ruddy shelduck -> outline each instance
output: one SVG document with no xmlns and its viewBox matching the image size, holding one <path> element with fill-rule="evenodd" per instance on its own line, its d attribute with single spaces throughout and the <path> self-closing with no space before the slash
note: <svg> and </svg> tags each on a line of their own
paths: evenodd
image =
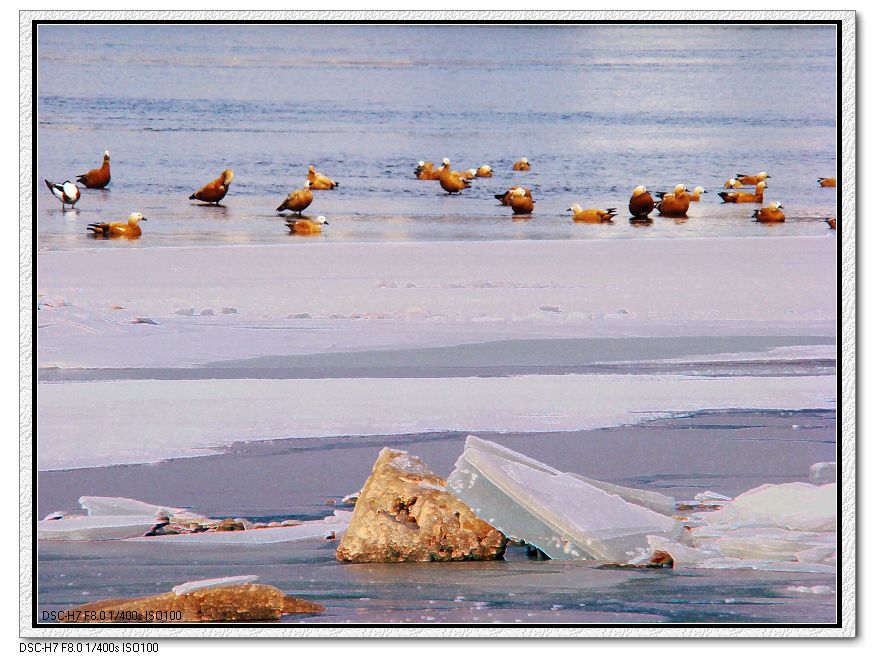
<svg viewBox="0 0 875 658">
<path fill-rule="evenodd" d="M 707 190 L 701 186 L 696 186 L 690 196 L 690 200 L 693 202 L 699 202 L 701 195 L 707 193 Z"/>
<path fill-rule="evenodd" d="M 526 157 L 522 157 L 522 158 L 513 164 L 513 171 L 529 171 L 531 168 L 531 164 Z"/>
<path fill-rule="evenodd" d="M 723 185 L 724 189 L 739 189 L 745 186 L 735 178 L 728 179 Z"/>
<path fill-rule="evenodd" d="M 511 193 L 509 205 L 512 209 L 514 215 L 527 215 L 533 212 L 535 202 L 530 192 L 521 188 L 517 188 Z"/>
<path fill-rule="evenodd" d="M 190 196 L 189 200 L 197 200 L 212 204 L 217 204 L 225 197 L 234 178 L 234 173 L 232 169 L 227 169 L 222 172 L 218 178 L 212 181 Z"/>
<path fill-rule="evenodd" d="M 414 173 L 417 178 L 421 180 L 437 180 L 439 175 L 432 162 L 428 161 L 419 161 L 418 166 L 415 168 Z"/>
<path fill-rule="evenodd" d="M 665 194 L 656 206 L 660 215 L 674 217 L 682 217 L 686 216 L 690 204 L 691 196 L 687 191 L 683 184 L 677 184 L 673 193 Z"/>
<path fill-rule="evenodd" d="M 313 200 L 313 195 L 310 189 L 311 182 L 305 179 L 303 188 L 295 190 L 288 194 L 285 200 L 277 207 L 276 211 L 279 212 L 286 210 L 299 214 L 309 206 Z"/>
<path fill-rule="evenodd" d="M 655 206 L 654 201 L 651 195 L 644 186 L 638 186 L 634 188 L 628 205 L 629 211 L 633 217 L 645 217 L 651 213 Z"/>
<path fill-rule="evenodd" d="M 756 221 L 765 223 L 774 222 L 785 222 L 785 216 L 782 204 L 778 201 L 774 201 L 767 206 L 754 211 L 752 216 Z"/>
<path fill-rule="evenodd" d="M 755 185 L 766 180 L 768 178 L 772 177 L 764 171 L 754 175 L 737 174 L 735 179 L 743 185 Z"/>
<path fill-rule="evenodd" d="M 499 201 L 500 205 L 509 206 L 512 193 L 518 189 L 523 189 L 527 195 L 531 196 L 531 190 L 527 188 L 523 188 L 519 186 L 511 186 L 506 192 L 493 195 Z"/>
<path fill-rule="evenodd" d="M 303 219 L 296 219 L 290 218 L 286 220 L 286 225 L 292 233 L 302 235 L 314 235 L 322 233 L 322 225 L 328 225 L 329 223 L 325 217 L 320 215 L 315 220 Z"/>
<path fill-rule="evenodd" d="M 577 223 L 588 223 L 593 224 L 600 223 L 611 222 L 616 215 L 616 208 L 600 209 L 592 208 L 584 209 L 578 204 L 574 204 L 567 210 L 573 212 L 572 220 Z"/>
<path fill-rule="evenodd" d="M 444 157 L 442 165 L 438 171 L 439 175 L 438 180 L 442 188 L 450 194 L 457 193 L 461 193 L 461 191 L 470 187 L 470 183 L 457 172 L 450 170 L 450 160 Z"/>
<path fill-rule="evenodd" d="M 139 222 L 148 220 L 140 212 L 134 212 L 129 215 L 127 222 L 99 223 L 91 223 L 86 228 L 93 233 L 95 237 L 113 238 L 117 237 L 132 238 L 137 238 L 141 236 L 142 232 Z"/>
<path fill-rule="evenodd" d="M 836 230 L 837 221 L 835 217 L 830 217 L 824 220 L 828 225 L 830 229 L 835 230 Z"/>
<path fill-rule="evenodd" d="M 829 178 L 818 178 L 818 181 L 821 187 L 836 187 L 837 183 L 836 178 L 831 177 Z"/>
<path fill-rule="evenodd" d="M 314 165 L 310 165 L 308 169 L 307 180 L 309 180 L 311 184 L 310 189 L 317 190 L 326 190 L 333 189 L 339 186 L 339 184 L 327 176 L 316 171 Z"/>
<path fill-rule="evenodd" d="M 101 189 L 106 187 L 109 183 L 111 179 L 110 168 L 110 151 L 104 151 L 102 167 L 93 169 L 84 174 L 78 176 L 76 181 L 82 184 L 87 188 L 92 189 Z"/>
<path fill-rule="evenodd" d="M 493 177 L 493 172 L 492 167 L 488 165 L 483 165 L 478 167 L 476 171 L 476 177 Z"/>
<path fill-rule="evenodd" d="M 61 201 L 62 205 L 62 210 L 64 210 L 66 205 L 71 205 L 73 208 L 81 197 L 81 193 L 78 187 L 73 183 L 68 180 L 61 184 L 57 183 L 53 183 L 44 179 L 45 184 L 55 197 Z"/>
<path fill-rule="evenodd" d="M 757 184 L 754 193 L 737 191 L 733 192 L 722 192 L 718 194 L 723 200 L 724 203 L 762 203 L 764 192 L 767 186 L 764 180 Z"/>
</svg>

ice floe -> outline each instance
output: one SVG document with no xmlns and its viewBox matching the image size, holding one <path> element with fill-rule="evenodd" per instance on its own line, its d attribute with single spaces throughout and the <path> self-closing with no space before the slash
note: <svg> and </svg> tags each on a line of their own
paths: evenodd
<svg viewBox="0 0 875 658">
<path fill-rule="evenodd" d="M 469 436 L 464 450 L 447 482 L 447 487 L 474 510 L 480 517 L 509 536 L 524 540 L 554 559 L 594 559 L 602 561 L 628 563 L 642 561 L 650 555 L 647 537 L 652 534 L 675 536 L 680 530 L 678 522 L 673 518 L 643 506 L 644 501 L 659 506 L 665 502 L 648 500 L 647 492 L 631 490 L 561 472 L 494 443 Z M 622 494 L 634 501 L 623 499 Z"/>
<path fill-rule="evenodd" d="M 656 493 L 617 486 L 562 472 L 492 442 L 469 436 L 446 486 L 487 521 L 509 536 L 538 548 L 552 559 L 593 559 L 609 563 L 640 565 L 660 550 L 669 554 L 675 566 L 705 568 L 744 568 L 789 571 L 834 573 L 837 556 L 836 517 L 837 503 L 835 483 L 818 486 L 802 482 L 762 485 L 733 499 L 709 490 L 695 497 L 708 511 L 697 512 L 686 518 L 675 515 L 674 500 Z"/>
</svg>

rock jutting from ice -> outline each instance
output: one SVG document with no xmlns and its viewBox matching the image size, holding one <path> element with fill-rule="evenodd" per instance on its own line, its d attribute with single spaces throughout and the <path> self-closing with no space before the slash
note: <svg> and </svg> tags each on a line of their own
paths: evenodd
<svg viewBox="0 0 875 658">
<path fill-rule="evenodd" d="M 229 579 L 221 578 L 210 581 L 196 581 L 178 586 L 171 592 L 154 596 L 131 599 L 107 599 L 73 608 L 62 615 L 61 621 L 72 623 L 150 623 L 245 622 L 278 621 L 283 614 L 318 613 L 326 610 L 323 606 L 304 600 L 288 596 L 278 589 L 267 585 L 237 582 L 233 576 Z"/>
<path fill-rule="evenodd" d="M 338 560 L 357 562 L 413 562 L 499 559 L 503 556 L 507 539 L 502 533 L 481 519 L 464 503 L 446 489 L 444 480 L 431 472 L 420 459 L 405 452 L 384 448 L 380 453 L 358 499 L 349 527 L 337 550 Z"/>
<path fill-rule="evenodd" d="M 639 563 L 648 559 L 652 553 L 647 536 L 657 534 L 673 538 L 680 530 L 678 522 L 669 515 L 674 509 L 674 500 L 660 494 L 613 485 L 573 474 L 564 473 L 492 442 L 469 435 L 464 450 L 447 482 L 447 488 L 455 493 L 477 513 L 510 537 L 520 539 L 536 547 L 552 559 L 590 559 L 619 564 Z"/>
</svg>

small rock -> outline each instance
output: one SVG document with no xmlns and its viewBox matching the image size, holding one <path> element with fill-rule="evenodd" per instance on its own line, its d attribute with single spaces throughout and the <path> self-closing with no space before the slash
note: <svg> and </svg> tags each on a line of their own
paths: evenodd
<svg viewBox="0 0 875 658">
<path fill-rule="evenodd" d="M 200 313 L 201 316 L 212 316 L 215 314 L 213 309 L 203 309 Z"/>
<path fill-rule="evenodd" d="M 222 314 L 238 314 L 239 312 L 236 308 L 232 307 L 224 307 L 220 310 Z"/>
</svg>

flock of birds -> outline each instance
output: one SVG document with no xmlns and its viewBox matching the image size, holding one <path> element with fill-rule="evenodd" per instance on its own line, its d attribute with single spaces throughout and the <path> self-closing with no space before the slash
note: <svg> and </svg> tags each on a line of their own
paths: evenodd
<svg viewBox="0 0 875 658">
<path fill-rule="evenodd" d="M 658 192 L 653 195 L 643 186 L 634 187 L 628 205 L 632 223 L 650 221 L 649 215 L 655 211 L 665 217 L 686 217 L 691 202 L 698 202 L 706 190 L 701 186 L 689 191 L 684 184 L 677 184 L 672 192 Z M 314 202 L 313 190 L 334 190 L 339 184 L 310 165 L 303 188 L 290 192 L 275 211 L 280 212 L 289 211 L 298 217 L 286 217 L 286 225 L 293 234 L 318 235 L 328 222 L 321 214 L 314 221 L 301 215 Z M 447 194 L 459 194 L 470 187 L 473 179 L 493 177 L 492 166 L 486 165 L 461 171 L 453 170 L 449 158 L 444 158 L 440 167 L 436 168 L 433 162 L 420 161 L 413 172 L 418 180 L 436 180 Z M 52 194 L 61 201 L 63 211 L 67 205 L 74 207 L 82 195 L 77 183 L 91 189 L 103 189 L 110 183 L 110 152 L 105 151 L 102 166 L 76 177 L 76 183 L 67 180 L 62 183 L 45 182 Z M 739 174 L 723 183 L 726 191 L 718 193 L 724 203 L 762 203 L 769 175 L 764 171 L 754 175 Z M 139 223 L 148 219 L 138 212 L 133 212 L 125 222 L 93 223 L 87 225 L 87 230 L 95 237 L 107 238 L 116 237 L 138 238 L 142 233 Z M 535 201 L 531 189 L 520 186 L 512 186 L 504 192 L 495 195 L 501 206 L 509 206 L 514 216 L 528 216 L 534 212 Z M 217 205 L 227 194 L 234 177 L 234 170 L 226 169 L 218 177 L 191 195 L 189 199 Z M 574 203 L 569 209 L 575 223 L 610 223 L 617 214 L 617 208 L 586 208 Z M 778 200 L 756 209 L 751 217 L 757 222 L 776 223 L 785 221 L 784 207 Z M 524 157 L 513 164 L 513 170 L 518 172 L 531 171 L 531 163 Z M 836 178 L 817 178 L 820 187 L 836 187 Z M 831 229 L 836 230 L 836 218 L 824 219 Z M 753 186 L 753 192 L 742 189 Z"/>
</svg>

